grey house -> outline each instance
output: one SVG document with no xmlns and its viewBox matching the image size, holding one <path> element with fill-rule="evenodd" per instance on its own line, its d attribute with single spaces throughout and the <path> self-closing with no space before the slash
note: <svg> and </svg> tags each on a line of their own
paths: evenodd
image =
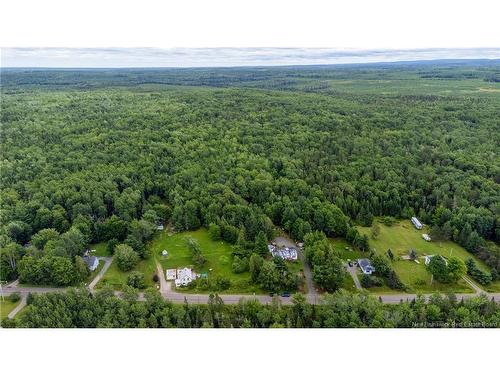
<svg viewBox="0 0 500 375">
<path fill-rule="evenodd" d="M 375 267 L 373 267 L 369 259 L 364 258 L 362 259 L 358 259 L 358 264 L 363 273 L 367 275 L 371 275 L 374 271 L 375 273 Z"/>
<path fill-rule="evenodd" d="M 83 259 L 85 262 L 90 271 L 94 271 L 98 266 L 99 262 L 98 258 L 94 256 L 84 256 Z"/>
</svg>

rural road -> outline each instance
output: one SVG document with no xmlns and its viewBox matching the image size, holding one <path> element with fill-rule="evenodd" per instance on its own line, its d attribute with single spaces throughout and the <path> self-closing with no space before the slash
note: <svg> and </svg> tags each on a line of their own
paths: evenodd
<svg viewBox="0 0 500 375">
<path fill-rule="evenodd" d="M 209 299 L 209 294 L 200 294 L 182 293 L 175 291 L 172 287 L 171 282 L 167 282 L 164 271 L 159 263 L 157 263 L 157 271 L 160 282 L 160 294 L 166 299 L 176 303 L 184 303 L 184 301 L 194 304 L 207 304 Z M 29 293 L 65 292 L 68 288 L 42 287 L 20 287 L 16 281 L 5 286 L 2 290 L 1 294 L 5 296 L 16 292 L 21 294 L 22 299 L 19 305 L 9 314 L 8 318 L 13 318 L 26 304 L 26 298 Z M 292 304 L 292 298 L 288 297 L 261 295 L 228 295 L 220 294 L 219 297 L 227 304 L 235 304 L 239 303 L 241 299 L 256 300 L 264 304 L 270 303 L 274 300 L 278 300 L 283 304 Z M 398 294 L 370 294 L 371 297 L 378 298 L 383 303 L 392 304 L 396 304 L 402 301 L 411 301 L 417 298 L 417 294 L 409 294 L 402 293 Z M 475 293 L 459 294 L 454 294 L 458 300 L 464 299 L 465 300 L 483 294 L 492 299 L 500 303 L 500 293 L 488 293 L 482 290 L 469 279 L 464 278 L 467 283 L 474 289 Z M 312 282 L 312 277 L 309 268 L 304 267 L 304 271 L 309 292 L 306 295 L 307 301 L 312 304 L 317 304 L 321 302 L 321 295 L 317 293 Z M 112 263 L 112 258 L 104 258 L 106 262 L 104 266 L 88 287 L 92 293 L 95 287 L 106 271 Z M 353 277 L 356 287 L 360 288 L 358 277 Z M 433 295 L 431 294 L 423 294 L 422 296 L 427 300 Z M 143 293 L 139 293 L 139 301 L 144 299 Z M 348 271 L 353 275 L 352 267 L 348 267 Z M 116 296 L 120 296 L 120 292 L 116 292 Z"/>
</svg>

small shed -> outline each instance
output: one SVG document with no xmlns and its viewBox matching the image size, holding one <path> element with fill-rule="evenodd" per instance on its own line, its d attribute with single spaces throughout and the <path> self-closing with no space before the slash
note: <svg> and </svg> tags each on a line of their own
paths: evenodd
<svg viewBox="0 0 500 375">
<path fill-rule="evenodd" d="M 177 277 L 177 270 L 175 269 L 167 269 L 166 272 L 166 279 L 169 280 L 175 280 Z"/>
</svg>

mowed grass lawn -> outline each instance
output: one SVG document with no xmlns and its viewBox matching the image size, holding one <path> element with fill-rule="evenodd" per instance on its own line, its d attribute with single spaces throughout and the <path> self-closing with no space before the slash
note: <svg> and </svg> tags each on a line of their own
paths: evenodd
<svg viewBox="0 0 500 375">
<path fill-rule="evenodd" d="M 108 286 L 116 290 L 121 290 L 126 283 L 128 275 L 133 271 L 138 271 L 143 273 L 144 275 L 145 284 L 146 288 L 156 286 L 153 280 L 153 276 L 156 272 L 156 265 L 153 255 L 149 259 L 141 260 L 136 266 L 133 270 L 127 272 L 121 271 L 118 267 L 116 260 L 113 261 L 111 265 L 97 285 L 96 288 L 101 288 Z"/>
<path fill-rule="evenodd" d="M 101 243 L 91 244 L 90 246 L 91 250 L 96 250 L 91 252 L 91 255 L 99 257 L 105 257 L 110 256 L 112 255 L 108 253 L 107 248 L 107 243 L 105 242 L 99 242 Z"/>
<path fill-rule="evenodd" d="M 8 314 L 21 302 L 19 301 L 15 302 L 11 302 L 7 297 L 4 297 L 4 301 L 0 300 L 0 321 L 7 318 Z"/>
<path fill-rule="evenodd" d="M 164 270 L 174 268 L 191 267 L 198 273 L 206 272 L 209 278 L 222 277 L 229 279 L 232 287 L 219 293 L 227 294 L 246 293 L 264 293 L 260 288 L 252 283 L 250 273 L 246 272 L 238 274 L 232 273 L 233 254 L 232 256 L 233 247 L 229 244 L 222 241 L 212 241 L 207 230 L 203 228 L 195 231 L 190 231 L 178 233 L 171 233 L 167 231 L 163 231 L 155 237 L 151 244 L 151 248 L 154 256 L 161 264 Z M 201 267 L 193 266 L 191 252 L 187 244 L 189 238 L 195 239 L 200 246 L 202 253 L 206 259 L 206 263 Z M 186 292 L 199 292 L 210 293 L 207 291 L 202 291 L 194 289 L 186 289 Z M 162 254 L 163 249 L 168 251 L 168 256 L 164 257 Z"/>
<path fill-rule="evenodd" d="M 481 269 L 490 272 L 489 268 L 481 261 L 456 243 L 449 241 L 435 241 L 427 242 L 422 237 L 422 233 L 427 233 L 425 229 L 421 230 L 417 230 L 408 219 L 389 226 L 379 223 L 380 227 L 380 234 L 377 239 L 371 238 L 371 228 L 365 227 L 358 227 L 360 233 L 367 234 L 370 238 L 370 245 L 378 254 L 385 254 L 389 247 L 395 256 L 401 256 L 408 255 L 409 250 L 413 248 L 417 251 L 418 257 L 437 254 L 447 257 L 451 256 L 455 256 L 465 261 L 470 258 L 473 258 Z M 399 276 L 402 282 L 415 291 L 428 292 L 436 291 L 447 292 L 472 292 L 472 290 L 463 280 L 455 284 L 441 284 L 435 281 L 431 284 L 431 274 L 427 271 L 423 258 L 418 258 L 420 264 L 413 261 L 403 260 L 397 260 L 392 263 L 394 269 Z"/>
<path fill-rule="evenodd" d="M 345 239 L 341 238 L 328 238 L 331 244 L 334 249 L 339 255 L 341 259 L 345 261 L 352 260 L 356 260 L 362 258 L 367 258 L 368 254 L 353 248 L 352 244 L 349 244 Z"/>
</svg>

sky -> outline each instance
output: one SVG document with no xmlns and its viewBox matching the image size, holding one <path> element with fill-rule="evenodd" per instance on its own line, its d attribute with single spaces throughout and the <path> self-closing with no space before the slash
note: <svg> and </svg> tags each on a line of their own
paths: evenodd
<svg viewBox="0 0 500 375">
<path fill-rule="evenodd" d="M 495 0 L 151 0 L 7 0 L 2 3 L 2 19 L 0 23 L 1 66 L 48 67 L 164 67 L 321 64 L 421 60 L 451 58 L 499 58 L 500 38 L 498 19 L 500 12 L 500 1 Z"/>
<path fill-rule="evenodd" d="M 371 50 L 322 48 L 2 48 L 2 67 L 62 67 L 66 68 L 77 67 L 201 67 L 246 66 L 301 65 L 381 62 L 447 59 L 475 59 L 479 58 L 494 59 L 500 59 L 500 48 L 444 49 L 428 49 L 394 50 L 385 49 Z"/>
</svg>

